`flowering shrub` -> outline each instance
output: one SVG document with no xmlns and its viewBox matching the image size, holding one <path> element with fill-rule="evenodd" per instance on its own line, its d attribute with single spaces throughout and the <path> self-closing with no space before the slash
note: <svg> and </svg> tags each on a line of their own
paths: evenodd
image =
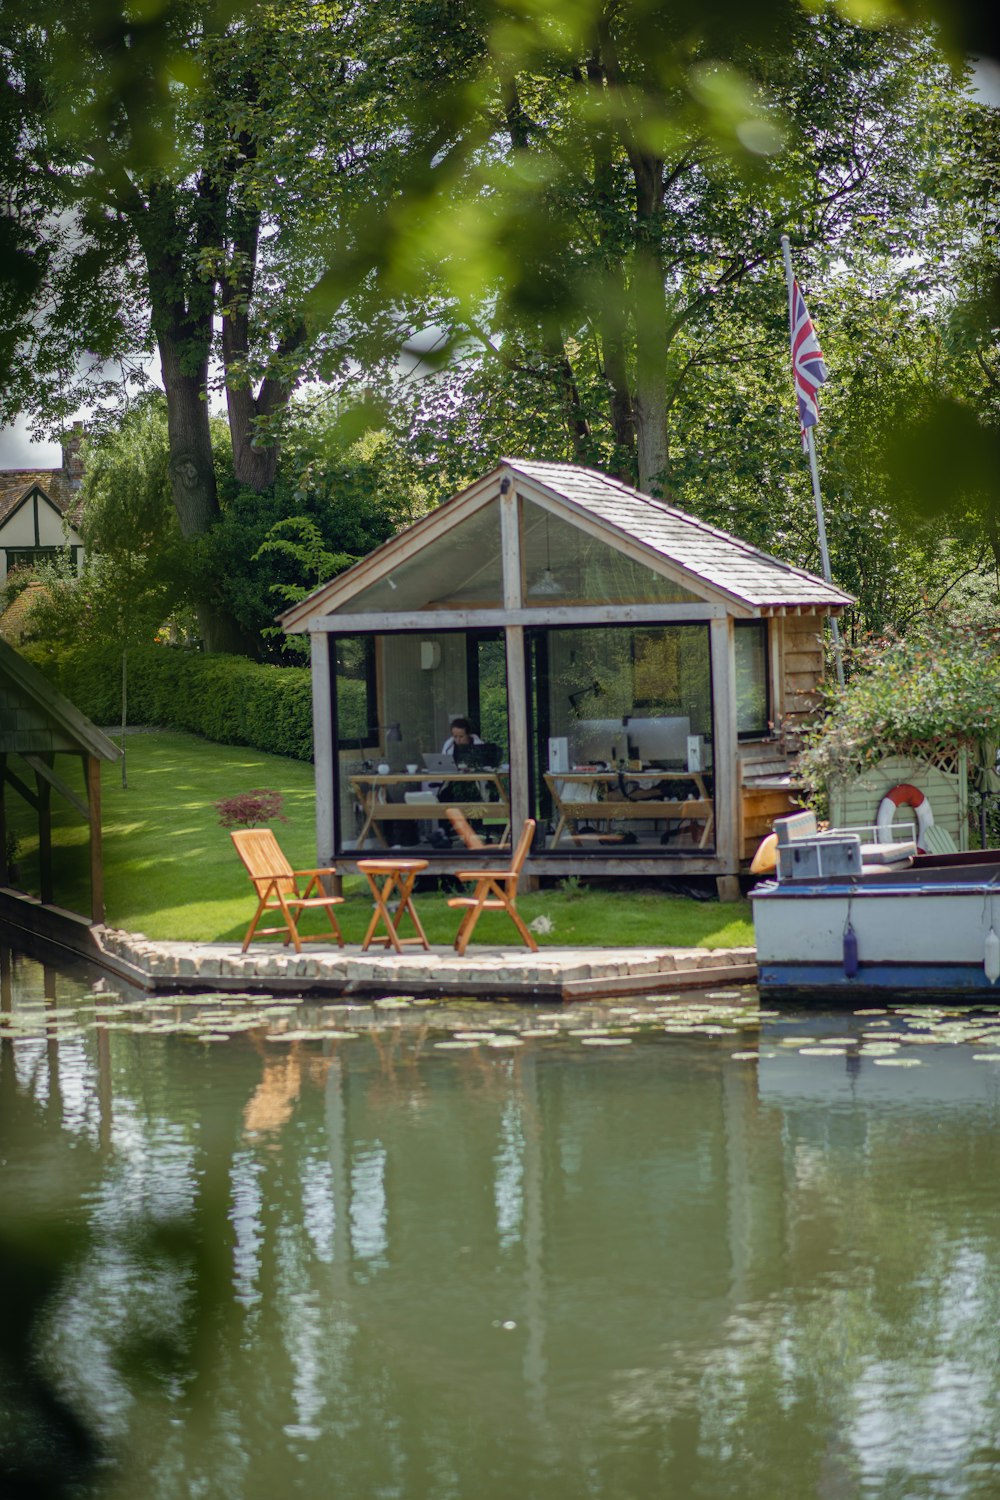
<svg viewBox="0 0 1000 1500">
<path fill-rule="evenodd" d="M 283 799 L 281 794 L 274 790 L 259 788 L 216 802 L 215 806 L 219 814 L 219 820 L 222 827 L 228 829 L 236 827 L 253 827 L 268 824 L 275 820 L 288 821 L 281 811 Z"/>
<path fill-rule="evenodd" d="M 1000 728 L 1000 629 L 974 625 L 943 611 L 902 638 L 888 638 L 861 649 L 854 674 L 844 688 L 829 689 L 827 718 L 811 734 L 797 765 L 813 792 L 820 792 L 832 782 L 861 773 L 889 753 L 918 756 L 943 748 L 966 746 L 978 764 L 992 770 Z"/>
</svg>

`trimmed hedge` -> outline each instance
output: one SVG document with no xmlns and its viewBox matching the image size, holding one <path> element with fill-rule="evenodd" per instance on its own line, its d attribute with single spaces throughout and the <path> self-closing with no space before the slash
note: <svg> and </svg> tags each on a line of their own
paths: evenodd
<svg viewBox="0 0 1000 1500">
<path fill-rule="evenodd" d="M 313 758 L 311 676 L 309 668 L 262 665 L 240 657 L 202 653 L 160 645 L 130 647 L 127 659 L 128 723 L 188 730 L 223 744 L 241 745 L 310 762 Z M 35 645 L 22 652 L 77 707 L 98 725 L 110 726 L 121 720 L 122 653 L 117 647 L 54 649 Z"/>
</svg>

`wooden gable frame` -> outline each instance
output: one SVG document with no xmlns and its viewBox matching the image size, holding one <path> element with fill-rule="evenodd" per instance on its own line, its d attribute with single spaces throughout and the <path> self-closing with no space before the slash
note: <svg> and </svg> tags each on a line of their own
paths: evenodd
<svg viewBox="0 0 1000 1500">
<path fill-rule="evenodd" d="M 849 603 L 811 603 L 757 604 L 665 555 L 663 551 L 603 517 L 595 516 L 586 506 L 518 471 L 516 464 L 504 463 L 395 537 L 380 545 L 367 557 L 277 617 L 286 632 L 345 632 L 386 626 L 386 612 L 351 611 L 349 602 L 398 567 L 444 539 L 450 531 L 499 497 L 507 480 L 517 503 L 524 499 L 575 527 L 643 567 L 699 596 L 702 602 L 663 603 L 601 606 L 537 604 L 525 605 L 519 548 L 516 562 L 508 523 L 504 565 L 506 597 L 501 608 L 447 608 L 392 612 L 394 628 L 440 629 L 509 624 L 525 625 L 554 623 L 570 614 L 579 624 L 613 619 L 629 621 L 733 617 L 751 619 L 790 614 L 815 614 L 818 608 L 838 612 Z M 516 570 L 517 584 L 512 590 L 510 574 Z"/>
<path fill-rule="evenodd" d="M 71 805 L 88 823 L 90 853 L 91 921 L 102 922 L 104 915 L 102 844 L 100 761 L 120 759 L 121 751 L 13 648 L 0 640 L 0 855 L 4 878 L 8 882 L 6 792 L 8 787 L 25 801 L 36 814 L 38 828 L 40 897 L 45 905 L 54 900 L 51 802 L 53 791 Z M 83 772 L 83 794 L 74 789 L 56 767 L 57 754 L 81 760 Z"/>
</svg>

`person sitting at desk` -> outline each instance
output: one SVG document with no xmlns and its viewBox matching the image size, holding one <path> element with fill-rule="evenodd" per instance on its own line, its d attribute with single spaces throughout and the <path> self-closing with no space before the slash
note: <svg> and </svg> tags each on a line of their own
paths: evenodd
<svg viewBox="0 0 1000 1500">
<path fill-rule="evenodd" d="M 484 744 L 483 740 L 474 731 L 470 720 L 463 716 L 457 716 L 451 720 L 449 727 L 449 735 L 442 746 L 441 753 L 447 755 L 452 755 L 458 761 L 461 757 L 460 751 L 466 746 Z"/>
<path fill-rule="evenodd" d="M 449 734 L 441 748 L 441 755 L 450 755 L 460 762 L 463 749 L 469 746 L 483 744 L 482 738 L 474 731 L 471 721 L 463 716 L 456 716 L 450 721 Z M 446 847 L 451 845 L 451 825 L 444 823 L 439 823 L 431 834 L 431 843 L 436 847 Z M 462 800 L 460 790 L 446 782 L 429 784 L 436 793 L 439 801 L 447 802 L 456 800 L 455 792 L 459 791 L 458 800 Z"/>
</svg>

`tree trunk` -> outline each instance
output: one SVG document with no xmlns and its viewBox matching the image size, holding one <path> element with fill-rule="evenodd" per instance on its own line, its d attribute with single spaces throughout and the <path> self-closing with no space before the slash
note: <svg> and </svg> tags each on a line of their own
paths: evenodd
<svg viewBox="0 0 1000 1500">
<path fill-rule="evenodd" d="M 627 325 L 625 283 L 620 249 L 614 233 L 614 210 L 615 198 L 611 134 L 603 122 L 601 109 L 595 110 L 594 141 L 594 181 L 598 211 L 597 225 L 602 251 L 602 273 L 601 298 L 597 315 L 601 346 L 602 372 L 608 391 L 610 420 L 617 450 L 614 466 L 614 476 L 629 484 L 635 483 L 636 426 L 627 362 Z M 587 61 L 587 85 L 597 96 L 595 103 L 600 104 L 605 90 L 605 68 L 596 52 Z"/>
<path fill-rule="evenodd" d="M 598 26 L 599 47 L 607 86 L 616 97 L 620 112 L 617 128 L 631 168 L 635 191 L 635 219 L 633 229 L 633 314 L 635 329 L 636 367 L 632 398 L 639 489 L 669 498 L 669 456 L 667 402 L 667 319 L 662 240 L 662 213 L 666 189 L 663 159 L 649 150 L 640 133 L 632 131 L 628 90 L 624 88 L 617 48 L 608 13 Z M 619 387 L 619 411 L 623 419 L 627 409 Z"/>
<path fill-rule="evenodd" d="M 223 317 L 223 356 L 227 371 L 226 394 L 235 477 L 239 483 L 258 492 L 266 491 L 275 481 L 281 447 L 276 433 L 267 434 L 263 429 L 268 421 L 287 409 L 295 383 L 295 377 L 269 372 L 265 377 L 256 396 L 249 385 L 229 377 L 233 361 L 242 358 L 248 348 L 246 333 L 240 346 L 239 329 L 230 326 L 230 318 Z M 276 365 L 287 362 L 304 343 L 306 334 L 305 324 L 298 324 L 282 341 L 277 353 Z"/>
<path fill-rule="evenodd" d="M 158 342 L 167 403 L 171 490 L 182 533 L 187 538 L 203 533 L 218 519 L 219 511 L 206 395 L 207 385 L 207 360 L 191 371 L 182 366 L 180 339 L 161 333 Z"/>
<path fill-rule="evenodd" d="M 207 398 L 207 359 L 192 370 L 181 360 L 182 340 L 172 333 L 160 331 L 158 343 L 167 402 L 170 487 L 182 534 L 191 538 L 206 533 L 220 516 L 213 460 Z M 234 618 L 205 597 L 194 603 L 200 630 L 206 651 L 246 655 L 251 646 Z"/>
<path fill-rule="evenodd" d="M 277 441 L 264 446 L 258 446 L 255 437 L 255 419 L 257 415 L 257 403 L 251 389 L 247 386 L 232 387 L 227 378 L 226 392 L 229 426 L 232 443 L 234 474 L 238 483 L 257 492 L 263 492 L 273 484 L 276 476 L 279 451 Z"/>
<path fill-rule="evenodd" d="M 572 439 L 575 462 L 585 462 L 588 456 L 588 445 L 591 434 L 590 425 L 583 410 L 573 368 L 564 344 L 553 343 L 549 351 L 554 368 L 569 433 Z"/>
<path fill-rule="evenodd" d="M 232 267 L 219 286 L 222 317 L 222 347 L 228 416 L 233 455 L 234 475 L 240 484 L 261 493 L 275 482 L 280 448 L 276 435 L 265 432 L 267 421 L 288 406 L 297 373 L 297 364 L 292 360 L 292 374 L 288 373 L 289 356 L 294 356 L 305 340 L 306 330 L 301 320 L 289 331 L 278 347 L 273 368 L 267 372 L 255 397 L 250 379 L 250 317 L 259 253 L 259 211 L 238 205 L 231 207 Z M 248 155 L 254 148 L 249 140 L 242 145 Z"/>
<path fill-rule="evenodd" d="M 666 325 L 662 277 L 657 264 L 647 267 L 637 268 L 639 313 L 636 332 L 636 348 L 637 354 L 634 405 L 638 470 L 638 488 L 643 492 L 669 499 L 669 440 L 667 414 Z"/>
<path fill-rule="evenodd" d="M 669 454 L 667 408 L 667 314 L 659 223 L 663 193 L 663 163 L 657 158 L 630 154 L 636 188 L 636 225 L 635 280 L 636 367 L 634 402 L 638 465 L 638 488 L 644 492 L 669 497 Z"/>
</svg>

